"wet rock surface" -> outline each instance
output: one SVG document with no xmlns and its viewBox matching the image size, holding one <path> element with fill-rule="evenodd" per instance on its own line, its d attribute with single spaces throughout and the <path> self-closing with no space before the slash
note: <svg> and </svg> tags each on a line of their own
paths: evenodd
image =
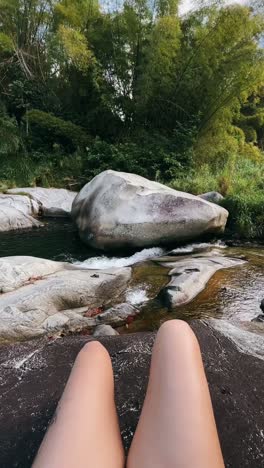
<svg viewBox="0 0 264 468">
<path fill-rule="evenodd" d="M 194 195 L 174 190 L 164 185 L 146 179 L 137 175 L 109 170 L 101 173 L 90 182 L 86 184 L 74 200 L 72 207 L 72 217 L 79 231 L 81 239 L 87 244 L 97 248 L 105 250 L 124 247 L 141 247 L 157 245 L 166 245 L 171 243 L 188 239 L 194 239 L 205 233 L 218 233 L 224 230 L 228 215 L 225 209 Z"/>
<path fill-rule="evenodd" d="M 50 342 L 44 338 L 29 342 L 0 347 L 1 389 L 0 422 L 0 450 L 1 468 L 19 467 L 24 468 L 30 467 L 46 429 L 51 419 L 77 354 L 89 338 L 81 336 L 72 336 Z M 227 468 L 254 468 L 262 466 L 264 457 L 263 439 L 264 427 L 264 410 L 263 406 L 264 388 L 260 383 L 263 378 L 264 364 L 263 360 L 237 347 L 232 338 L 215 329 L 210 321 L 194 321 L 191 325 L 198 337 L 201 347 L 212 398 L 220 439 Z M 122 435 L 126 449 L 129 447 L 140 414 L 147 383 L 152 348 L 155 336 L 152 332 L 118 337 L 99 338 L 111 354 L 116 384 L 116 399 Z M 248 335 L 253 335 L 253 339 L 258 341 L 258 347 L 263 347 L 263 337 L 247 333 L 243 339 L 248 341 Z"/>
<path fill-rule="evenodd" d="M 171 281 L 162 293 L 166 301 L 169 306 L 176 306 L 188 303 L 202 291 L 211 277 L 220 269 L 236 267 L 243 264 L 244 260 L 235 259 L 213 254 L 213 252 L 207 257 L 200 256 L 181 259 L 175 262 L 172 258 L 166 257 L 163 262 L 161 258 L 161 265 L 172 268 L 169 274 L 171 277 Z"/>
</svg>

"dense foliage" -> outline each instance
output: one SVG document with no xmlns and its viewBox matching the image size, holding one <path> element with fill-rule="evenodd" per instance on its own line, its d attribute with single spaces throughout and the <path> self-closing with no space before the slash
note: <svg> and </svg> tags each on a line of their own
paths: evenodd
<svg viewBox="0 0 264 468">
<path fill-rule="evenodd" d="M 12 185 L 51 185 L 77 188 L 102 170 L 109 168 L 137 173 L 195 193 L 216 189 L 227 196 L 227 205 L 236 215 L 232 225 L 248 236 L 263 235 L 258 228 L 250 229 L 255 218 L 261 224 L 263 216 L 264 114 L 264 14 L 262 1 L 253 0 L 248 7 L 217 0 L 194 2 L 197 7 L 186 15 L 179 15 L 179 0 L 124 0 L 122 6 L 103 2 L 99 5 L 96 0 L 0 0 L 0 189 Z M 248 183 L 252 174 L 256 183 Z"/>
</svg>

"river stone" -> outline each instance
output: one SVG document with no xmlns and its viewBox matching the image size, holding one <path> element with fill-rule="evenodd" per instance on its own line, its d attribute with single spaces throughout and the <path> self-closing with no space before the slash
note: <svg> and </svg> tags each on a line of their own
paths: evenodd
<svg viewBox="0 0 264 468">
<path fill-rule="evenodd" d="M 139 309 L 136 308 L 130 304 L 126 303 L 122 303 L 110 308 L 96 317 L 96 321 L 98 324 L 101 323 L 109 325 L 120 326 L 126 323 L 128 319 L 133 318 L 140 312 Z"/>
<path fill-rule="evenodd" d="M 83 269 L 67 264 L 45 261 L 42 266 L 41 259 L 36 259 L 36 270 L 34 270 L 34 260 L 28 256 L 29 267 L 27 270 L 25 257 L 22 257 L 25 267 L 25 276 L 21 275 L 21 271 L 18 267 L 18 285 L 25 281 L 30 274 L 31 280 L 15 291 L 5 293 L 0 296 L 0 341 L 9 341 L 26 339 L 47 334 L 52 334 L 59 331 L 76 331 L 85 328 L 94 328 L 98 323 L 95 317 L 91 317 L 86 313 L 91 309 L 101 307 L 111 303 L 120 301 L 131 276 L 131 268 L 125 268 L 100 271 Z M 10 276 L 12 285 L 12 274 L 15 270 L 14 266 L 16 261 L 11 256 Z M 42 277 L 36 277 L 33 271 L 42 272 Z M 0 288 L 7 287 L 4 281 L 4 286 L 0 284 Z"/>
<path fill-rule="evenodd" d="M 12 195 L 0 194 L 0 232 L 9 231 L 20 229 L 24 229 L 42 226 L 32 215 L 36 215 L 38 210 L 35 202 L 31 200 L 25 196 L 16 196 Z"/>
<path fill-rule="evenodd" d="M 111 336 L 115 336 L 120 334 L 109 325 L 98 325 L 95 329 L 95 330 L 93 334 L 94 337 Z"/>
<path fill-rule="evenodd" d="M 38 204 L 39 208 L 39 214 L 44 216 L 51 217 L 68 217 L 70 214 L 72 206 L 72 203 L 76 195 L 76 193 L 65 189 L 47 188 L 36 187 L 32 188 L 28 187 L 26 188 L 20 188 L 12 189 L 8 190 L 8 193 L 17 194 L 21 193 L 27 195 Z"/>
<path fill-rule="evenodd" d="M 202 291 L 211 277 L 220 269 L 236 267 L 245 263 L 243 260 L 225 257 L 220 255 L 216 256 L 185 258 L 175 262 L 175 257 L 173 263 L 167 262 L 161 264 L 166 267 L 173 267 L 169 274 L 171 276 L 171 280 L 167 287 L 160 293 L 165 297 L 165 301 L 172 307 L 188 303 Z"/>
<path fill-rule="evenodd" d="M 224 230 L 228 215 L 225 209 L 190 194 L 177 191 L 156 182 L 150 181 L 138 175 L 107 170 L 95 177 L 92 181 L 85 185 L 75 199 L 72 206 L 72 217 L 78 228 L 81 239 L 87 244 L 100 249 L 106 249 L 125 247 L 142 247 L 156 245 L 164 245 L 174 242 L 195 238 L 206 233 L 218 233 Z"/>
<path fill-rule="evenodd" d="M 0 450 L 1 468 L 20 467 L 31 468 L 32 462 L 57 405 L 75 359 L 78 352 L 90 338 L 85 336 L 69 336 L 52 341 L 43 338 L 29 342 L 0 347 L 0 365 L 1 369 L 0 390 L 2 399 L 0 409 Z M 263 445 L 264 421 L 264 389 L 263 382 L 264 361 L 238 347 L 232 339 L 214 328 L 210 321 L 193 321 L 191 325 L 200 343 L 210 390 L 226 468 L 255 468 L 263 465 L 264 450 Z M 122 436 L 127 452 L 137 424 L 145 394 L 149 371 L 151 352 L 155 336 L 154 332 L 99 338 L 111 354 L 115 379 L 116 401 Z M 248 343 L 254 339 L 264 350 L 264 338 L 248 332 L 244 338 Z"/>
<path fill-rule="evenodd" d="M 213 191 L 211 192 L 210 192 L 199 195 L 199 197 L 212 203 L 219 204 L 224 198 L 219 192 Z"/>
</svg>

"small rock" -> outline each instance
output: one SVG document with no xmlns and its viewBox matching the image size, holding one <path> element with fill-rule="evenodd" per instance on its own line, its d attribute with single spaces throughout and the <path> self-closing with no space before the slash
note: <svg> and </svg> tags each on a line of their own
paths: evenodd
<svg viewBox="0 0 264 468">
<path fill-rule="evenodd" d="M 211 192 L 210 192 L 199 195 L 199 197 L 209 202 L 217 204 L 221 202 L 224 198 L 219 192 L 213 191 Z"/>
<path fill-rule="evenodd" d="M 69 320 L 69 318 L 62 313 L 58 312 L 58 313 L 51 316 L 46 319 L 43 323 L 42 327 L 48 331 L 52 331 L 59 330 L 63 329 L 65 325 Z"/>
<path fill-rule="evenodd" d="M 109 325 L 98 325 L 95 329 L 94 333 L 93 334 L 94 337 L 107 336 L 113 336 L 118 335 L 120 334 Z"/>
<path fill-rule="evenodd" d="M 96 317 L 96 320 L 98 324 L 102 323 L 105 324 L 118 326 L 122 325 L 126 323 L 128 318 L 135 317 L 139 312 L 139 310 L 127 303 L 123 303 L 118 305 L 107 310 L 101 314 Z"/>
<path fill-rule="evenodd" d="M 264 323 L 264 314 L 261 314 L 251 320 L 253 322 Z"/>
</svg>

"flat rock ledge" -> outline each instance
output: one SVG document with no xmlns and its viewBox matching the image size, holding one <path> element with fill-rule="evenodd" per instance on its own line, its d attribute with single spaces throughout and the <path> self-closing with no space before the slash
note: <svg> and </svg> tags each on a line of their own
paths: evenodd
<svg viewBox="0 0 264 468">
<path fill-rule="evenodd" d="M 69 217 L 70 215 L 73 201 L 77 194 L 77 193 L 69 190 L 63 189 L 52 188 L 32 187 L 28 187 L 24 188 L 20 188 L 10 189 L 6 193 L 15 195 L 22 194 L 27 196 L 36 203 L 38 204 L 39 208 L 39 212 L 42 216 L 53 217 Z"/>
<path fill-rule="evenodd" d="M 71 209 L 76 193 L 63 189 L 59 189 L 35 187 L 36 188 L 22 188 L 10 189 L 4 194 L 0 194 L 0 232 L 39 227 L 41 226 L 40 221 L 34 217 L 70 217 Z"/>
<path fill-rule="evenodd" d="M 29 468 L 53 414 L 64 387 L 77 354 L 89 338 L 82 336 L 70 336 L 52 341 L 43 338 L 29 342 L 0 347 L 1 389 L 0 422 L 0 450 L 1 468 L 20 467 Z M 263 357 L 257 357 L 238 347 L 231 336 L 226 336 L 222 331 L 216 330 L 212 321 L 194 321 L 191 325 L 200 342 L 211 393 L 226 468 L 254 468 L 263 466 L 264 454 L 263 436 L 264 432 L 264 388 L 262 384 L 264 368 Z M 122 435 L 126 449 L 130 446 L 140 413 L 146 389 L 152 348 L 155 336 L 152 332 L 139 334 L 99 338 L 109 351 L 112 359 L 116 384 L 116 399 Z M 248 334 L 255 343 L 258 349 L 264 349 L 264 338 L 247 332 L 243 339 L 248 341 Z"/>
<path fill-rule="evenodd" d="M 122 303 L 124 294 L 131 276 L 131 268 L 113 268 L 109 270 L 88 270 L 68 263 L 56 262 L 39 258 L 18 256 L 19 257 L 4 257 L 0 259 L 0 303 L 0 342 L 6 342 L 29 339 L 47 334 L 51 336 L 58 333 L 67 332 L 75 332 L 85 329 L 93 329 L 100 324 L 119 325 L 125 323 L 127 317 L 136 314 L 137 310 L 127 304 L 116 310 L 110 306 Z"/>
</svg>

